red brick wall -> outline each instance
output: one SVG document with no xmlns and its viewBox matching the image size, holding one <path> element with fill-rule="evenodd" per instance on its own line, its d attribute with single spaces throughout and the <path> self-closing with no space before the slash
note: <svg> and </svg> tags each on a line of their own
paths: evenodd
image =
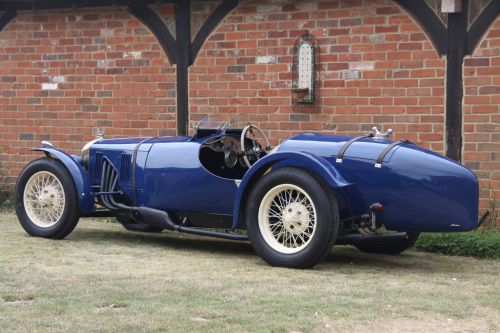
<svg viewBox="0 0 500 333">
<path fill-rule="evenodd" d="M 276 1 L 265 4 L 257 0 L 248 0 L 239 5 L 210 36 L 190 70 L 190 82 L 191 120 L 198 120 L 202 115 L 215 113 L 239 116 L 257 123 L 267 130 L 274 143 L 300 131 L 315 131 L 356 134 L 370 129 L 374 124 L 395 130 L 397 138 L 407 138 L 421 145 L 443 152 L 443 126 L 445 61 L 439 58 L 425 34 L 405 12 L 389 0 L 339 1 Z M 319 97 L 316 108 L 299 111 L 293 111 L 291 92 L 293 49 L 296 38 L 307 31 L 315 35 L 321 47 Z"/>
<path fill-rule="evenodd" d="M 500 209 L 500 75 L 500 18 L 498 18 L 482 42 L 472 56 L 465 60 L 464 77 L 465 92 L 464 103 L 464 162 L 475 171 L 481 181 L 482 186 L 481 201 L 481 206 L 485 208 L 489 207 L 493 201 L 497 200 L 497 209 Z"/>
<path fill-rule="evenodd" d="M 443 135 L 445 92 L 445 61 L 438 56 L 424 32 L 406 12 L 389 0 L 298 1 L 286 0 L 275 1 L 245 0 L 213 32 L 190 71 L 191 122 L 207 114 L 217 114 L 255 122 L 265 129 L 274 143 L 301 131 L 316 131 L 355 134 L 368 130 L 374 125 L 395 129 L 395 138 L 405 138 L 442 153 L 444 149 Z M 154 36 L 124 9 L 107 8 L 95 10 L 23 12 L 0 33 L 0 173 L 6 175 L 5 183 L 13 184 L 21 168 L 35 156 L 28 149 L 38 145 L 41 138 L 51 139 L 59 147 L 77 153 L 84 142 L 92 138 L 94 128 L 104 128 L 108 136 L 172 135 L 175 128 L 175 67 L 170 65 Z M 498 19 L 477 51 L 466 61 L 464 111 L 464 160 L 483 179 L 482 206 L 487 208 L 491 196 L 500 197 L 499 132 L 500 23 Z M 296 38 L 306 32 L 314 33 L 320 45 L 319 86 L 317 103 L 314 108 L 295 109 L 292 105 L 292 51 Z M 153 6 L 154 10 L 165 16 L 170 30 L 175 28 L 171 20 L 172 8 Z M 194 6 L 195 17 L 209 14 L 205 8 Z"/>
<path fill-rule="evenodd" d="M 39 145 L 40 139 L 49 139 L 57 146 L 76 154 L 85 142 L 92 138 L 94 128 L 103 128 L 107 136 L 146 136 L 175 134 L 175 67 L 171 66 L 155 38 L 150 31 L 124 9 L 105 8 L 97 10 L 60 11 L 20 13 L 0 34 L 0 161 L 5 183 L 12 184 L 23 166 L 35 156 L 28 149 Z"/>
</svg>

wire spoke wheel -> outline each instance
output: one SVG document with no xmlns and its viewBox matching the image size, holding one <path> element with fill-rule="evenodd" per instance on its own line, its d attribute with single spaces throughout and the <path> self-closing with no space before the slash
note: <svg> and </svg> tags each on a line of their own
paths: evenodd
<svg viewBox="0 0 500 333">
<path fill-rule="evenodd" d="M 49 156 L 31 161 L 23 170 L 18 178 L 14 197 L 16 213 L 21 225 L 29 235 L 53 239 L 63 239 L 73 231 L 80 219 L 80 206 L 76 187 L 71 174 L 62 162 Z"/>
<path fill-rule="evenodd" d="M 259 228 L 262 235 L 267 244 L 276 251 L 286 254 L 295 254 L 305 249 L 312 240 L 316 230 L 317 220 L 317 213 L 312 199 L 303 189 L 295 185 L 289 184 L 281 184 L 274 187 L 267 192 L 263 198 L 260 205 L 258 214 Z"/>
<path fill-rule="evenodd" d="M 245 208 L 245 222 L 249 238 L 255 251 L 268 263 L 274 266 L 293 268 L 307 268 L 312 267 L 320 261 L 330 250 L 336 238 L 339 223 L 338 206 L 335 197 L 321 181 L 301 169 L 289 167 L 285 167 L 272 170 L 261 178 L 252 189 L 248 196 Z"/>
<path fill-rule="evenodd" d="M 23 198 L 23 203 L 28 217 L 35 225 L 41 228 L 49 228 L 55 225 L 61 219 L 65 207 L 66 199 L 63 186 L 61 182 L 53 173 L 46 171 L 41 171 L 32 175 L 28 180 L 24 189 Z"/>
</svg>

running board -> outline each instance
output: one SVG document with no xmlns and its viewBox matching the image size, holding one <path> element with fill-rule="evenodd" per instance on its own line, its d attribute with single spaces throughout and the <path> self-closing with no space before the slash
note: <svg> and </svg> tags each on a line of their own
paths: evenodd
<svg viewBox="0 0 500 333">
<path fill-rule="evenodd" d="M 339 236 L 335 241 L 335 245 L 349 245 L 362 242 L 376 240 L 403 240 L 408 238 L 408 234 L 405 232 L 399 232 L 397 233 L 391 233 L 376 235 L 351 234 L 343 236 Z"/>
<path fill-rule="evenodd" d="M 131 207 L 130 209 L 131 213 L 136 214 L 142 223 L 160 228 L 183 233 L 231 240 L 243 241 L 247 241 L 248 237 L 245 235 L 232 234 L 201 229 L 201 228 L 184 227 L 174 223 L 168 213 L 148 207 Z"/>
</svg>

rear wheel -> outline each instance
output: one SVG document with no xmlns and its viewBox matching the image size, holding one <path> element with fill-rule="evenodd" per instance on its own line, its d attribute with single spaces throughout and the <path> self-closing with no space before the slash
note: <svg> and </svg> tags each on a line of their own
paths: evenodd
<svg viewBox="0 0 500 333">
<path fill-rule="evenodd" d="M 27 165 L 20 175 L 16 184 L 15 199 L 15 203 L 16 213 L 21 224 L 27 233 L 33 236 L 56 239 L 60 239 L 65 237 L 72 232 L 78 222 L 80 216 L 80 212 L 76 190 L 72 177 L 64 166 L 57 160 L 50 158 L 42 158 L 34 161 Z"/>
<path fill-rule="evenodd" d="M 246 209 L 246 224 L 249 237 L 255 250 L 265 261 L 274 266 L 294 268 L 308 268 L 313 266 L 321 260 L 330 250 L 336 237 L 338 229 L 338 213 L 337 204 L 333 196 L 312 176 L 302 170 L 291 168 L 284 168 L 270 172 L 263 177 L 249 194 Z"/>
<path fill-rule="evenodd" d="M 419 232 L 411 232 L 407 233 L 407 238 L 395 240 L 385 239 L 375 239 L 364 241 L 354 244 L 355 247 L 364 252 L 370 253 L 385 254 L 396 255 L 401 253 L 410 248 L 414 245 L 417 240 L 419 236 Z"/>
</svg>

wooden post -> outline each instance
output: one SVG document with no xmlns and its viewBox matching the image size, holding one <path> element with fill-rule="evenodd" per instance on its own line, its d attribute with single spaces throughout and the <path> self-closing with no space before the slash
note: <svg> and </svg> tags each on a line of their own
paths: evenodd
<svg viewBox="0 0 500 333">
<path fill-rule="evenodd" d="M 190 6 L 190 0 L 177 0 L 175 7 L 176 33 L 177 49 L 177 66 L 176 70 L 177 76 L 177 135 L 187 135 L 188 131 L 189 115 L 189 108 L 188 93 L 189 85 L 188 70 L 191 63 L 191 29 Z"/>
<path fill-rule="evenodd" d="M 464 0 L 464 9 L 460 12 L 448 14 L 448 48 L 447 52 L 446 101 L 446 156 L 457 161 L 461 161 L 462 153 L 462 132 L 463 116 L 462 112 L 463 88 L 463 75 L 462 70 L 467 48 L 467 0 Z"/>
</svg>

